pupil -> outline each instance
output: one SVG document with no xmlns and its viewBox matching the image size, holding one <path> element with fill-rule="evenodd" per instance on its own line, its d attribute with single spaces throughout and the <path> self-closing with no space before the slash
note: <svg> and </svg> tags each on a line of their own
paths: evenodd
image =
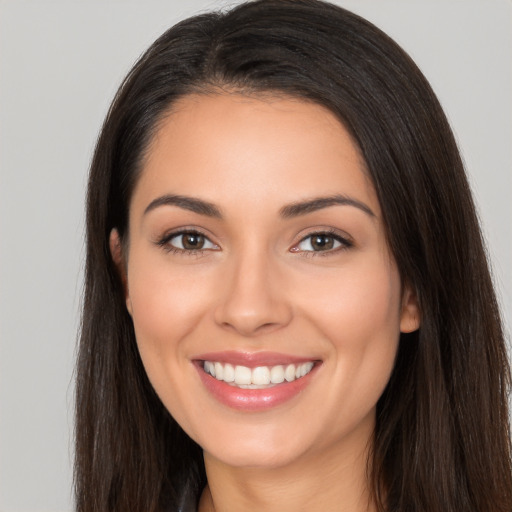
<svg viewBox="0 0 512 512">
<path fill-rule="evenodd" d="M 204 238 L 202 235 L 191 233 L 192 234 L 187 234 L 183 236 L 183 247 L 186 249 L 201 249 L 204 244 Z"/>
<path fill-rule="evenodd" d="M 313 238 L 312 243 L 312 247 L 316 250 L 322 250 L 331 249 L 333 246 L 333 238 L 325 235 L 318 235 Z"/>
</svg>

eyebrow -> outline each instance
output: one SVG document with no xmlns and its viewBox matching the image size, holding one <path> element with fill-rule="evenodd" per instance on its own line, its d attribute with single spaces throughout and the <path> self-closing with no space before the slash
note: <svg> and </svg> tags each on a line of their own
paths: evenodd
<svg viewBox="0 0 512 512">
<path fill-rule="evenodd" d="M 286 219 L 308 214 L 330 206 L 341 205 L 346 205 L 358 208 L 370 217 L 375 217 L 375 213 L 364 203 L 348 196 L 338 194 L 324 197 L 319 197 L 308 200 L 292 203 L 281 208 L 279 212 L 281 217 Z M 168 194 L 155 199 L 145 208 L 144 215 L 153 210 L 161 206 L 176 206 L 193 212 L 202 215 L 219 219 L 223 218 L 220 209 L 212 203 L 200 199 L 187 196 Z"/>
<path fill-rule="evenodd" d="M 181 195 L 164 195 L 153 200 L 146 208 L 144 212 L 144 215 L 157 208 L 164 205 L 175 206 L 188 210 L 201 215 L 221 219 L 222 215 L 219 209 L 213 204 L 203 200 Z"/>
<path fill-rule="evenodd" d="M 290 204 L 281 208 L 280 213 L 281 217 L 286 218 L 290 218 L 308 214 L 327 207 L 338 205 L 345 205 L 355 207 L 361 210 L 370 217 L 375 217 L 375 213 L 364 203 L 356 199 L 343 195 L 333 195 L 331 196 L 314 198 L 310 200 L 303 201 Z"/>
</svg>

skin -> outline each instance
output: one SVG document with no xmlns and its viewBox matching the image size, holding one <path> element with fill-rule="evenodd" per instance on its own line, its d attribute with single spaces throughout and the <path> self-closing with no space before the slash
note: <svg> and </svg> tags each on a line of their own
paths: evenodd
<svg viewBox="0 0 512 512">
<path fill-rule="evenodd" d="M 130 205 L 128 244 L 122 244 L 115 229 L 111 235 L 111 251 L 125 278 L 127 307 L 133 319 L 138 345 L 147 374 L 161 400 L 185 431 L 203 448 L 208 482 L 200 503 L 200 511 L 354 511 L 373 510 L 366 483 L 366 462 L 375 423 L 375 406 L 388 381 L 394 362 L 400 333 L 417 329 L 420 317 L 415 297 L 403 286 L 386 241 L 379 203 L 356 145 L 336 116 L 317 104 L 288 98 L 250 97 L 221 93 L 183 97 L 161 124 L 148 153 Z M 217 401 L 204 386 L 192 361 L 197 354 L 227 350 L 247 352 L 273 351 L 321 361 L 305 390 L 283 404 L 263 411 L 239 411 Z M 331 205 L 294 217 L 283 218 L 279 211 L 288 204 L 341 193 L 365 205 L 372 213 L 352 205 Z M 222 212 L 222 219 L 203 215 L 175 205 L 159 205 L 144 213 L 149 204 L 168 193 L 189 196 L 212 203 Z M 168 236 L 185 228 L 201 232 L 209 239 L 202 250 L 194 252 L 177 247 L 183 238 Z M 327 232 L 350 243 L 336 242 L 331 249 L 312 251 L 311 234 Z"/>
</svg>

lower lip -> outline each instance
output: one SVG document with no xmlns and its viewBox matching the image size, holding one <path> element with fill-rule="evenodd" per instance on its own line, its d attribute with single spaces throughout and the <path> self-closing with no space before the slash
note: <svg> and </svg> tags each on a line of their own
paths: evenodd
<svg viewBox="0 0 512 512">
<path fill-rule="evenodd" d="M 290 382 L 284 382 L 265 389 L 245 389 L 230 385 L 223 381 L 218 380 L 205 372 L 202 367 L 201 363 L 195 364 L 204 385 L 207 389 L 219 402 L 231 408 L 246 411 L 263 411 L 280 405 L 293 399 L 307 387 L 315 373 L 319 365 L 316 363 L 312 370 L 305 376 Z"/>
</svg>

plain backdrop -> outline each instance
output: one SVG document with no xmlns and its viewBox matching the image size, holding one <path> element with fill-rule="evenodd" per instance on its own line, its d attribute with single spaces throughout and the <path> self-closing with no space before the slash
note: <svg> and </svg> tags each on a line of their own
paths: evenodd
<svg viewBox="0 0 512 512">
<path fill-rule="evenodd" d="M 0 0 L 0 512 L 65 512 L 73 509 L 72 491 L 73 368 L 80 303 L 84 249 L 83 206 L 87 172 L 95 140 L 114 91 L 139 55 L 160 33 L 180 19 L 197 12 L 227 4 L 202 0 L 54 0 Z M 512 324 L 512 2 L 505 0 L 337 0 L 339 4 L 365 16 L 394 37 L 418 63 L 437 92 L 456 133 L 472 183 L 489 248 L 494 273 L 508 327 Z"/>
</svg>

